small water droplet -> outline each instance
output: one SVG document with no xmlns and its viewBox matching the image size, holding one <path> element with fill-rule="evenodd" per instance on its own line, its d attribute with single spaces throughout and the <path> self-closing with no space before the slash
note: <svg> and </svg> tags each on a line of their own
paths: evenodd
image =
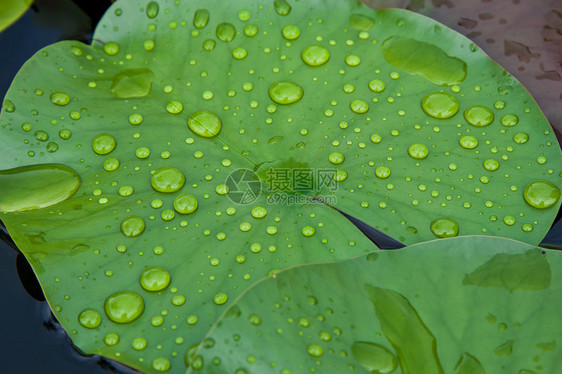
<svg viewBox="0 0 562 374">
<path fill-rule="evenodd" d="M 159 9 L 159 4 L 155 1 L 151 1 L 147 4 L 146 13 L 147 17 L 151 19 L 154 18 L 158 15 Z"/>
<path fill-rule="evenodd" d="M 303 236 L 308 237 L 310 237 L 314 235 L 315 233 L 315 228 L 311 226 L 304 226 L 301 231 Z"/>
<path fill-rule="evenodd" d="M 99 312 L 93 309 L 85 309 L 79 314 L 78 319 L 79 324 L 84 327 L 89 329 L 93 329 L 97 327 L 101 324 L 101 316 Z"/>
<path fill-rule="evenodd" d="M 165 289 L 171 283 L 171 278 L 169 272 L 164 269 L 160 267 L 154 266 L 155 267 L 150 267 L 143 271 L 140 277 L 139 281 L 142 288 L 148 291 L 160 291 Z"/>
<path fill-rule="evenodd" d="M 126 218 L 122 221 L 120 225 L 120 229 L 123 235 L 130 238 L 136 237 L 140 235 L 144 232 L 145 228 L 145 224 L 144 220 L 140 217 L 136 216 L 131 216 Z"/>
<path fill-rule="evenodd" d="M 220 292 L 216 294 L 215 294 L 213 298 L 213 302 L 217 305 L 221 305 L 225 304 L 228 300 L 228 295 L 227 297 L 226 293 Z"/>
<path fill-rule="evenodd" d="M 274 0 L 274 7 L 276 11 L 279 15 L 284 16 L 288 15 L 291 11 L 292 8 L 286 0 Z"/>
<path fill-rule="evenodd" d="M 283 27 L 282 32 L 283 37 L 288 40 L 296 40 L 300 35 L 300 29 L 297 25 L 290 24 Z"/>
<path fill-rule="evenodd" d="M 310 356 L 315 357 L 321 357 L 323 354 L 323 349 L 320 345 L 316 344 L 309 344 L 307 348 L 307 352 Z"/>
<path fill-rule="evenodd" d="M 104 338 L 104 343 L 109 346 L 113 346 L 117 344 L 119 341 L 119 335 L 115 333 L 108 333 Z"/>
<path fill-rule="evenodd" d="M 195 28 L 201 29 L 205 27 L 208 23 L 210 15 L 208 10 L 206 9 L 199 9 L 194 13 L 193 24 Z"/>
<path fill-rule="evenodd" d="M 15 111 L 15 106 L 11 100 L 4 100 L 2 109 L 6 112 L 11 113 Z"/>
<path fill-rule="evenodd" d="M 374 92 L 380 93 L 380 92 L 384 91 L 385 87 L 385 83 L 382 80 L 378 79 L 374 79 L 369 82 L 369 89 Z"/>
<path fill-rule="evenodd" d="M 478 127 L 484 127 L 489 125 L 493 122 L 494 118 L 493 112 L 489 109 L 485 107 L 481 106 L 473 106 L 464 111 L 464 116 L 467 122 L 472 125 Z"/>
<path fill-rule="evenodd" d="M 60 92 L 56 92 L 56 93 L 51 94 L 50 99 L 52 103 L 61 106 L 66 106 L 70 101 L 70 97 L 65 93 Z"/>
<path fill-rule="evenodd" d="M 429 152 L 428 147 L 421 143 L 414 143 L 409 146 L 408 151 L 409 156 L 415 159 L 424 159 L 427 157 Z"/>
<path fill-rule="evenodd" d="M 457 99 L 452 95 L 448 93 L 440 92 L 437 92 L 426 95 L 422 100 L 421 103 L 422 110 L 428 115 L 434 118 L 439 119 L 445 119 L 453 117 L 457 113 L 459 109 L 459 104 Z"/>
<path fill-rule="evenodd" d="M 357 99 L 358 100 L 353 100 L 350 104 L 350 109 L 354 112 L 358 114 L 363 114 L 369 111 L 369 106 L 365 101 Z"/>
<path fill-rule="evenodd" d="M 188 118 L 187 123 L 189 128 L 196 134 L 200 136 L 210 138 L 218 135 L 221 130 L 222 126 L 222 122 L 220 118 L 213 113 L 206 111 L 199 111 L 194 113 Z"/>
<path fill-rule="evenodd" d="M 184 186 L 185 182 L 185 177 L 183 173 L 179 170 L 175 168 L 171 167 L 166 167 L 159 169 L 152 175 L 151 180 L 151 184 L 154 190 L 165 193 L 170 193 L 178 191 Z"/>
<path fill-rule="evenodd" d="M 526 133 L 518 133 L 513 136 L 513 141 L 518 144 L 523 144 L 527 143 L 529 139 L 529 135 Z"/>
<path fill-rule="evenodd" d="M 514 114 L 506 114 L 501 118 L 501 122 L 503 126 L 510 127 L 514 126 L 518 124 L 519 120 L 518 116 Z"/>
<path fill-rule="evenodd" d="M 459 141 L 459 143 L 463 148 L 468 149 L 473 149 L 477 147 L 478 145 L 478 141 L 475 137 L 470 135 L 465 135 L 467 136 L 463 136 Z"/>
<path fill-rule="evenodd" d="M 380 166 L 375 169 L 375 174 L 378 178 L 382 179 L 386 179 L 387 178 L 391 175 L 391 171 L 389 167 L 385 166 Z"/>
<path fill-rule="evenodd" d="M 329 51 L 325 47 L 317 45 L 307 46 L 302 52 L 301 55 L 302 60 L 308 65 L 312 67 L 317 67 L 322 65 L 328 62 L 330 55 Z"/>
<path fill-rule="evenodd" d="M 229 42 L 233 40 L 235 38 L 236 34 L 236 30 L 234 26 L 232 24 L 228 23 L 222 23 L 217 26 L 216 31 L 216 35 L 218 39 L 224 42 Z"/>
<path fill-rule="evenodd" d="M 116 323 L 130 323 L 137 319 L 144 312 L 144 300 L 138 293 L 130 291 L 125 291 L 119 292 L 113 294 L 106 299 L 104 305 L 105 313 L 110 320 Z"/>
<path fill-rule="evenodd" d="M 118 43 L 114 42 L 109 42 L 104 45 L 103 49 L 106 54 L 110 56 L 114 56 L 117 54 L 118 54 L 120 48 Z"/>
<path fill-rule="evenodd" d="M 493 159 L 488 159 L 484 161 L 483 165 L 486 170 L 490 171 L 494 171 L 498 169 L 499 167 L 499 163 L 497 160 Z"/>
<path fill-rule="evenodd" d="M 287 81 L 279 81 L 272 84 L 269 89 L 269 95 L 271 99 L 275 102 L 279 104 L 286 105 L 294 103 L 300 101 L 304 95 L 304 91 L 301 86 L 295 83 Z"/>
<path fill-rule="evenodd" d="M 448 218 L 441 218 L 432 222 L 430 228 L 433 234 L 441 238 L 445 238 L 454 237 L 458 235 L 459 231 L 459 227 L 457 223 L 453 220 Z"/>
<path fill-rule="evenodd" d="M 372 18 L 361 14 L 352 14 L 349 19 L 349 25 L 354 28 L 361 31 L 367 31 L 371 29 L 374 25 L 376 21 Z"/>
<path fill-rule="evenodd" d="M 247 50 L 241 47 L 237 47 L 239 48 L 235 48 L 232 52 L 232 55 L 235 59 L 240 60 L 241 60 L 247 57 Z"/>
<path fill-rule="evenodd" d="M 560 198 L 561 194 L 560 188 L 550 182 L 546 181 L 535 181 L 528 184 L 525 188 L 523 194 L 525 200 L 529 205 L 538 209 L 545 209 L 550 207 L 556 204 Z"/>
<path fill-rule="evenodd" d="M 95 153 L 99 155 L 104 155 L 108 154 L 113 151 L 116 145 L 116 141 L 114 137 L 110 135 L 106 134 L 100 134 L 94 138 L 92 143 L 92 147 Z"/>
<path fill-rule="evenodd" d="M 333 164 L 339 165 L 340 164 L 344 162 L 345 158 L 343 154 L 339 152 L 334 152 L 329 155 L 329 161 Z"/>
<path fill-rule="evenodd" d="M 156 357 L 152 362 L 152 368 L 158 372 L 165 372 L 169 371 L 171 367 L 171 363 L 170 362 L 167 358 L 163 357 Z"/>
</svg>

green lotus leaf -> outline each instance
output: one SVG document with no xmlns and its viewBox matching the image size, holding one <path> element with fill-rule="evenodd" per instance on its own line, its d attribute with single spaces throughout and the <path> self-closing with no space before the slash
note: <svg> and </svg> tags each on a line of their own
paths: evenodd
<svg viewBox="0 0 562 374">
<path fill-rule="evenodd" d="M 185 355 L 189 356 L 227 306 L 257 279 L 297 265 L 346 259 L 377 248 L 334 207 L 407 244 L 440 237 L 481 233 L 511 237 L 536 245 L 551 225 L 560 204 L 560 148 L 545 119 L 525 89 L 467 39 L 425 17 L 401 10 L 371 10 L 354 1 L 265 2 L 251 1 L 128 1 L 115 3 L 97 27 L 92 47 L 75 41 L 59 42 L 40 51 L 21 68 L 5 99 L 0 120 L 0 218 L 36 272 L 53 311 L 80 350 L 113 358 L 146 372 L 186 370 Z M 508 95 L 497 93 L 509 85 Z"/>
<path fill-rule="evenodd" d="M 192 362 L 203 363 L 200 373 L 229 373 L 234 371 L 251 373 L 276 372 L 287 374 L 313 371 L 331 373 L 440 373 L 471 374 L 508 372 L 525 374 L 539 372 L 557 373 L 562 369 L 560 360 L 562 325 L 559 321 L 559 306 L 562 299 L 562 257 L 560 251 L 546 250 L 510 239 L 478 236 L 470 236 L 425 242 L 395 251 L 377 251 L 348 260 L 335 263 L 298 266 L 258 282 L 227 310 L 201 346 L 192 352 Z"/>
<path fill-rule="evenodd" d="M 17 20 L 26 12 L 33 2 L 33 0 L 3 0 L 0 4 L 0 32 L 8 27 Z"/>
</svg>

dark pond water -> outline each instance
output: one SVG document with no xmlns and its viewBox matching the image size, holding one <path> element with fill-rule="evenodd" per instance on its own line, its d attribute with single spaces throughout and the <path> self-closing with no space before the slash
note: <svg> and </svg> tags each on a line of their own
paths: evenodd
<svg viewBox="0 0 562 374">
<path fill-rule="evenodd" d="M 97 356 L 86 357 L 73 348 L 69 338 L 51 314 L 46 302 L 37 300 L 44 299 L 32 271 L 21 254 L 9 245 L 9 238 L 0 230 L 0 319 L 2 323 L 0 338 L 0 372 L 14 374 L 41 373 L 70 373 L 91 374 L 116 373 L 131 374 L 135 372 L 123 366 Z M 27 12 L 25 16 L 0 35 L 0 99 L 3 98 L 13 78 L 23 63 L 42 47 L 62 39 L 73 39 L 89 41 L 93 27 L 110 4 L 109 0 L 90 1 L 86 0 L 36 0 L 34 9 Z M 367 235 L 382 247 L 389 248 L 396 248 L 400 245 L 362 222 L 351 219 Z M 557 222 L 543 243 L 545 246 L 562 249 L 562 224 L 559 213 Z"/>
</svg>

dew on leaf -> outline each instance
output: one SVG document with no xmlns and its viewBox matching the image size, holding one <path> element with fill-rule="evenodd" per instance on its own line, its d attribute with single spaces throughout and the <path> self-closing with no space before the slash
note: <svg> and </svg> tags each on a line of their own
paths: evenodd
<svg viewBox="0 0 562 374">
<path fill-rule="evenodd" d="M 546 209 L 554 205 L 559 201 L 561 194 L 560 188 L 552 183 L 547 181 L 535 181 L 528 184 L 525 188 L 523 194 L 525 201 L 531 206 L 538 209 Z"/>
<path fill-rule="evenodd" d="M 116 145 L 116 141 L 114 137 L 108 134 L 100 134 L 95 137 L 92 142 L 92 147 L 95 153 L 99 155 L 105 155 L 110 153 L 114 150 Z"/>
<path fill-rule="evenodd" d="M 167 358 L 163 357 L 157 357 L 152 361 L 152 365 L 151 365 L 154 370 L 158 372 L 165 372 L 169 371 L 171 367 L 171 363 L 170 362 Z"/>
<path fill-rule="evenodd" d="M 183 214 L 190 214 L 196 211 L 198 207 L 198 203 L 197 199 L 193 196 L 188 194 L 183 194 L 176 197 L 174 201 L 174 208 L 178 213 Z"/>
<path fill-rule="evenodd" d="M 52 103 L 61 106 L 65 106 L 69 104 L 70 102 L 70 97 L 65 93 L 60 92 L 56 92 L 56 93 L 51 94 L 50 99 Z"/>
<path fill-rule="evenodd" d="M 117 97 L 124 99 L 145 97 L 150 93 L 154 77 L 154 73 L 150 69 L 144 68 L 138 69 L 129 69 L 121 71 L 114 76 L 110 89 L 113 94 Z"/>
<path fill-rule="evenodd" d="M 459 109 L 459 104 L 457 99 L 452 95 L 448 93 L 440 92 L 436 92 L 427 95 L 422 99 L 421 103 L 421 107 L 424 112 L 428 115 L 434 118 L 439 119 L 445 119 L 453 117 L 457 113 Z"/>
<path fill-rule="evenodd" d="M 144 300 L 138 293 L 130 291 L 121 291 L 113 294 L 106 299 L 104 303 L 104 309 L 107 316 L 112 322 L 123 324 L 132 322 L 138 318 L 144 311 Z"/>
<path fill-rule="evenodd" d="M 172 193 L 180 190 L 184 186 L 185 182 L 185 177 L 183 173 L 179 170 L 175 168 L 171 167 L 164 167 L 154 172 L 151 178 L 151 185 L 153 189 L 159 192 L 168 193 Z"/>
<path fill-rule="evenodd" d="M 330 55 L 329 51 L 325 47 L 317 45 L 312 45 L 307 47 L 302 51 L 301 56 L 302 60 L 308 65 L 312 67 L 317 67 L 323 65 L 329 61 Z"/>
<path fill-rule="evenodd" d="M 464 117 L 468 123 L 474 126 L 479 127 L 484 127 L 489 125 L 493 122 L 494 118 L 493 112 L 489 109 L 485 107 L 481 106 L 473 106 L 467 109 L 466 109 L 464 113 Z"/>
<path fill-rule="evenodd" d="M 424 159 L 428 156 L 429 152 L 428 147 L 421 143 L 414 143 L 409 146 L 408 151 L 409 156 L 415 159 Z"/>
<path fill-rule="evenodd" d="M 222 126 L 222 122 L 220 118 L 213 113 L 206 111 L 199 111 L 190 115 L 187 121 L 188 127 L 196 134 L 200 136 L 210 138 L 218 135 L 221 130 Z"/>
<path fill-rule="evenodd" d="M 78 319 L 79 324 L 84 327 L 89 329 L 93 329 L 97 327 L 101 324 L 101 316 L 99 312 L 93 309 L 85 309 L 79 314 Z"/>
<path fill-rule="evenodd" d="M 125 237 L 132 238 L 136 237 L 140 235 L 144 232 L 145 228 L 145 223 L 143 219 L 137 216 L 131 216 L 126 218 L 121 222 L 120 227 L 121 232 Z"/>
<path fill-rule="evenodd" d="M 513 114 L 507 114 L 501 117 L 501 123 L 503 126 L 510 127 L 514 126 L 518 124 L 519 120 L 518 116 L 517 116 Z"/>
<path fill-rule="evenodd" d="M 324 353 L 323 349 L 320 345 L 316 344 L 309 344 L 307 348 L 307 352 L 310 356 L 315 357 L 321 357 L 323 354 Z"/>
<path fill-rule="evenodd" d="M 120 49 L 119 44 L 115 42 L 108 42 L 104 45 L 103 49 L 106 54 L 110 56 L 114 56 L 117 55 Z"/>
<path fill-rule="evenodd" d="M 224 42 L 229 42 L 233 40 L 235 38 L 236 34 L 236 30 L 234 26 L 232 24 L 228 23 L 222 23 L 217 26 L 216 31 L 216 37 L 220 40 Z"/>
<path fill-rule="evenodd" d="M 440 218 L 433 221 L 430 226 L 431 232 L 436 236 L 441 238 L 445 238 L 454 237 L 458 235 L 459 231 L 459 227 L 457 223 L 453 220 L 449 218 Z"/>
<path fill-rule="evenodd" d="M 194 14 L 193 22 L 193 26 L 199 29 L 206 27 L 209 21 L 210 15 L 209 11 L 206 9 L 198 9 Z"/>
<path fill-rule="evenodd" d="M 279 104 L 286 105 L 294 103 L 299 101 L 303 98 L 304 92 L 303 88 L 299 85 L 293 82 L 285 81 L 278 81 L 271 85 L 268 92 L 271 99 L 275 102 Z"/>
<path fill-rule="evenodd" d="M 338 165 L 343 163 L 345 159 L 345 157 L 342 153 L 338 152 L 334 152 L 329 155 L 329 161 L 333 164 Z"/>
<path fill-rule="evenodd" d="M 391 174 L 391 170 L 389 167 L 382 165 L 384 166 L 380 166 L 375 169 L 375 174 L 378 178 L 383 179 L 384 179 L 388 178 Z"/>
<path fill-rule="evenodd" d="M 155 18 L 158 14 L 159 10 L 159 6 L 158 2 L 154 1 L 150 1 L 147 5 L 146 9 L 146 13 L 147 17 L 151 19 Z"/>
<path fill-rule="evenodd" d="M 58 164 L 43 164 L 39 165 L 26 166 L 5 170 L 0 170 L 0 212 L 14 212 L 31 210 L 45 208 L 59 203 L 68 199 L 77 191 L 81 184 L 81 180 L 78 174 L 71 168 L 67 166 Z"/>
<path fill-rule="evenodd" d="M 368 85 L 370 90 L 377 93 L 383 92 L 385 88 L 385 82 L 379 79 L 374 79 L 370 81 Z"/>
<path fill-rule="evenodd" d="M 361 31 L 369 31 L 375 24 L 375 20 L 372 18 L 365 15 L 359 14 L 352 14 L 349 18 L 349 25 L 354 28 Z"/>
<path fill-rule="evenodd" d="M 116 333 L 108 333 L 104 338 L 104 343 L 109 346 L 113 346 L 117 344 L 119 341 L 119 335 Z"/>
<path fill-rule="evenodd" d="M 216 293 L 213 298 L 213 302 L 217 305 L 222 305 L 226 303 L 228 299 L 228 295 L 227 297 L 226 293 L 220 292 L 218 293 Z"/>
<path fill-rule="evenodd" d="M 169 272 L 160 267 L 154 266 L 148 268 L 142 272 L 139 281 L 142 288 L 148 291 L 160 291 L 166 288 L 170 284 L 171 278 Z"/>
<path fill-rule="evenodd" d="M 300 29 L 297 25 L 290 24 L 283 27 L 282 32 L 283 37 L 288 40 L 296 40 L 300 35 Z"/>
</svg>

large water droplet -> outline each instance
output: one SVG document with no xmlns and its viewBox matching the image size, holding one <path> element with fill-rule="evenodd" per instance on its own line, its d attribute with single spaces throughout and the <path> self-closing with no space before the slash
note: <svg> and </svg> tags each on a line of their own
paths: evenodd
<svg viewBox="0 0 562 374">
<path fill-rule="evenodd" d="M 375 169 L 375 174 L 378 178 L 383 179 L 384 179 L 388 178 L 391 174 L 391 170 L 389 167 L 385 166 L 380 166 Z"/>
<path fill-rule="evenodd" d="M 201 29 L 205 27 L 208 23 L 210 15 L 208 10 L 206 9 L 199 9 L 194 13 L 193 24 L 196 28 Z"/>
<path fill-rule="evenodd" d="M 143 271 L 141 275 L 139 280 L 140 284 L 145 290 L 150 291 L 160 291 L 166 288 L 170 284 L 171 278 L 169 272 L 164 269 L 160 267 L 150 267 Z"/>
<path fill-rule="evenodd" d="M 426 95 L 422 100 L 421 105 L 422 109 L 425 113 L 434 118 L 439 119 L 445 119 L 449 118 L 453 116 L 458 112 L 459 108 L 459 104 L 457 99 L 452 95 L 447 93 L 441 92 L 437 92 Z"/>
<path fill-rule="evenodd" d="M 315 357 L 321 357 L 323 354 L 323 349 L 320 345 L 316 344 L 311 344 L 307 346 L 307 352 L 310 356 Z"/>
<path fill-rule="evenodd" d="M 170 362 L 167 358 L 163 357 L 156 357 L 152 362 L 152 368 L 158 372 L 165 372 L 169 371 L 171 367 L 171 363 Z"/>
<path fill-rule="evenodd" d="M 351 349 L 353 356 L 365 369 L 374 374 L 385 374 L 394 372 L 398 366 L 398 361 L 392 352 L 383 346 L 375 343 L 367 342 L 354 342 Z"/>
<path fill-rule="evenodd" d="M 137 319 L 144 311 L 144 302 L 141 296 L 135 292 L 129 291 L 124 291 L 113 294 L 106 299 L 104 305 L 105 313 L 109 319 L 116 323 L 129 323 Z"/>
<path fill-rule="evenodd" d="M 222 305 L 226 303 L 228 299 L 228 297 L 225 293 L 221 292 L 218 293 L 213 296 L 213 302 L 217 305 Z"/>
<path fill-rule="evenodd" d="M 514 114 L 506 114 L 501 118 L 501 122 L 503 126 L 510 127 L 514 126 L 518 124 L 519 120 L 518 116 Z"/>
<path fill-rule="evenodd" d="M 144 232 L 145 228 L 145 223 L 143 219 L 137 216 L 131 216 L 126 218 L 121 222 L 120 229 L 123 235 L 130 238 L 136 237 L 140 235 Z"/>
<path fill-rule="evenodd" d="M 304 92 L 301 86 L 295 83 L 287 81 L 279 81 L 271 85 L 269 89 L 269 95 L 271 99 L 275 102 L 279 104 L 286 105 L 291 104 L 297 102 L 302 99 Z"/>
<path fill-rule="evenodd" d="M 300 31 L 299 27 L 295 25 L 290 24 L 283 27 L 282 32 L 283 37 L 288 40 L 296 40 L 300 35 Z"/>
<path fill-rule="evenodd" d="M 113 151 L 116 145 L 116 141 L 114 137 L 110 135 L 106 134 L 100 134 L 94 138 L 92 143 L 92 147 L 95 153 L 101 155 L 108 154 Z"/>
<path fill-rule="evenodd" d="M 0 212 L 13 212 L 44 208 L 57 204 L 71 197 L 81 185 L 81 180 L 77 173 L 69 167 L 58 164 L 45 164 L 41 165 L 26 166 L 0 171 Z"/>
<path fill-rule="evenodd" d="M 329 155 L 329 161 L 333 164 L 339 165 L 340 164 L 344 162 L 345 158 L 343 154 L 339 152 L 334 152 Z"/>
<path fill-rule="evenodd" d="M 457 223 L 453 220 L 449 218 L 441 218 L 436 220 L 431 223 L 430 228 L 433 234 L 438 237 L 442 238 L 446 238 L 453 237 L 457 236 L 459 232 L 459 227 Z"/>
<path fill-rule="evenodd" d="M 153 18 L 154 18 L 158 15 L 159 9 L 159 4 L 155 1 L 150 1 L 147 6 L 146 11 L 147 16 L 152 19 Z"/>
<path fill-rule="evenodd" d="M 52 103 L 61 106 L 66 106 L 70 101 L 70 96 L 65 93 L 60 92 L 56 92 L 56 93 L 51 94 L 50 99 Z"/>
<path fill-rule="evenodd" d="M 540 209 L 545 209 L 550 207 L 556 204 L 560 198 L 561 194 L 559 187 L 550 182 L 546 181 L 535 181 L 528 184 L 525 188 L 523 194 L 525 201 L 531 206 Z"/>
<path fill-rule="evenodd" d="M 473 149 L 477 147 L 478 145 L 478 141 L 475 136 L 467 135 L 465 136 L 463 136 L 459 141 L 459 143 L 463 148 L 468 149 Z"/>
<path fill-rule="evenodd" d="M 194 113 L 188 118 L 187 123 L 189 128 L 196 134 L 203 137 L 213 137 L 219 134 L 221 130 L 222 126 L 222 122 L 220 118 L 213 113 L 206 111 L 199 111 Z"/>
<path fill-rule="evenodd" d="M 165 193 L 170 193 L 175 192 L 179 190 L 184 186 L 185 182 L 185 177 L 183 173 L 179 170 L 175 168 L 171 167 L 165 167 L 160 169 L 159 169 L 152 175 L 151 182 L 152 187 L 157 191 Z"/>
<path fill-rule="evenodd" d="M 234 26 L 232 24 L 228 23 L 222 23 L 217 26 L 216 31 L 216 35 L 218 39 L 224 42 L 229 42 L 233 40 L 235 38 L 236 34 L 236 30 Z"/>
<path fill-rule="evenodd" d="M 325 47 L 317 45 L 307 46 L 302 52 L 301 55 L 302 60 L 308 65 L 313 67 L 317 67 L 322 65 L 328 62 L 330 55 L 329 51 Z"/>
<path fill-rule="evenodd" d="M 493 122 L 494 118 L 493 112 L 489 109 L 485 107 L 481 106 L 473 106 L 464 111 L 464 116 L 467 122 L 472 125 L 478 127 L 484 127 L 489 125 Z"/>
<path fill-rule="evenodd" d="M 452 57 L 446 54 L 445 51 L 435 45 L 409 38 L 405 38 L 400 36 L 394 36 L 385 40 L 382 45 L 382 52 L 384 57 L 390 64 L 399 69 L 408 73 L 420 76 L 436 84 L 440 85 L 449 86 L 459 84 L 465 80 L 467 72 L 467 67 L 466 63 L 458 58 Z"/>
<path fill-rule="evenodd" d="M 144 68 L 139 69 L 129 69 L 121 71 L 114 76 L 110 89 L 115 96 L 125 99 L 132 98 L 137 98 L 147 96 L 150 92 L 152 83 L 154 78 L 154 74 L 150 69 Z"/>
<path fill-rule="evenodd" d="M 101 317 L 100 313 L 93 309 L 85 309 L 79 314 L 78 319 L 79 324 L 84 327 L 89 329 L 93 329 L 97 327 L 101 324 Z"/>
</svg>

